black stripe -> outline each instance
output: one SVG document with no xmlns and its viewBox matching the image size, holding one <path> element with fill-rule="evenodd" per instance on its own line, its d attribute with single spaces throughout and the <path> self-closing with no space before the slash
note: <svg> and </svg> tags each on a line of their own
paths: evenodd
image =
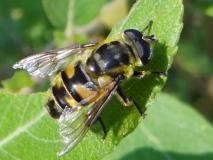
<svg viewBox="0 0 213 160">
<path fill-rule="evenodd" d="M 76 101 L 78 102 L 82 101 L 82 99 L 78 93 L 77 93 L 75 88 L 73 86 L 77 83 L 72 83 L 72 80 L 67 77 L 65 72 L 63 72 L 61 73 L 63 81 L 65 85 L 69 92 Z"/>
<path fill-rule="evenodd" d="M 58 87 L 54 86 L 52 88 L 52 92 L 55 99 L 62 109 L 63 109 L 67 106 L 69 106 L 69 103 L 68 105 L 66 101 L 65 98 L 67 95 L 66 91 L 64 87 L 56 88 Z"/>
<path fill-rule="evenodd" d="M 74 86 L 77 85 L 81 85 L 91 89 L 96 89 L 96 87 L 92 81 L 90 80 L 81 67 L 80 63 L 79 63 L 75 66 L 74 70 L 75 68 L 75 72 L 73 76 L 74 77 L 68 78 L 65 72 L 64 71 L 61 73 L 62 79 L 67 89 L 74 99 L 78 102 L 82 102 L 83 100 L 82 98 L 78 93 Z"/>
<path fill-rule="evenodd" d="M 57 119 L 61 116 L 62 112 L 59 111 L 56 107 L 56 105 L 53 99 L 49 99 L 51 100 L 48 100 L 46 107 L 48 112 L 51 116 L 52 117 L 56 119 Z"/>
</svg>

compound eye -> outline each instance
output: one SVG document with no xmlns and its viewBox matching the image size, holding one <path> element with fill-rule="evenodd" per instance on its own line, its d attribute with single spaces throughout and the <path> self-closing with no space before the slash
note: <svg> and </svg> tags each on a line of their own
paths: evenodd
<svg viewBox="0 0 213 160">
<path fill-rule="evenodd" d="M 124 33 L 129 39 L 133 40 L 137 40 L 142 38 L 142 33 L 139 31 L 135 29 L 128 29 L 124 31 Z"/>
<path fill-rule="evenodd" d="M 149 63 L 151 58 L 151 53 L 152 55 L 150 47 L 148 42 L 147 42 L 142 39 L 139 40 L 135 41 L 134 44 L 136 48 L 138 55 L 140 58 L 143 64 L 145 65 Z"/>
<path fill-rule="evenodd" d="M 145 65 L 149 63 L 151 58 L 151 50 L 148 42 L 143 39 L 142 40 L 142 36 L 143 36 L 141 32 L 135 29 L 128 29 L 124 31 L 124 33 L 131 42 L 132 44 L 135 48 L 138 55 L 141 60 L 141 62 Z"/>
</svg>

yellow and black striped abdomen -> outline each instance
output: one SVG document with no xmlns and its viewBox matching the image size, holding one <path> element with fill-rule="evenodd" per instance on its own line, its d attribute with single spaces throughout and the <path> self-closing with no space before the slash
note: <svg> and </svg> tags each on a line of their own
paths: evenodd
<svg viewBox="0 0 213 160">
<path fill-rule="evenodd" d="M 50 114 L 53 118 L 59 118 L 62 112 L 66 106 L 69 107 L 73 108 L 78 107 L 82 107 L 92 102 L 97 98 L 98 94 L 98 88 L 91 80 L 79 62 L 76 66 L 70 65 L 55 78 L 54 84 L 52 88 L 52 99 L 50 99 L 47 105 L 47 108 Z"/>
</svg>

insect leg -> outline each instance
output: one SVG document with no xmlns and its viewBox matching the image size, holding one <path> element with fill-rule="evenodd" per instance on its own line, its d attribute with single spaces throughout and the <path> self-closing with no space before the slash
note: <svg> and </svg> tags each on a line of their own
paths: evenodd
<svg viewBox="0 0 213 160">
<path fill-rule="evenodd" d="M 143 36 L 142 38 L 151 43 L 155 42 L 156 40 L 157 42 L 157 38 L 153 35 L 146 35 L 148 36 Z"/>
<path fill-rule="evenodd" d="M 146 32 L 147 30 L 147 33 L 144 37 L 144 34 L 142 38 L 147 41 L 151 43 L 155 42 L 156 40 L 157 42 L 157 38 L 153 35 L 149 35 L 153 24 L 153 23 L 152 19 L 148 24 L 142 31 L 142 33 Z"/>
<path fill-rule="evenodd" d="M 131 106 L 132 102 L 124 93 L 121 87 L 119 85 L 117 89 L 117 94 L 119 97 L 119 98 L 124 105 L 125 106 Z"/>
<path fill-rule="evenodd" d="M 142 78 L 146 75 L 155 74 L 160 76 L 164 76 L 167 77 L 167 72 L 159 71 L 134 71 L 133 77 L 134 76 L 135 77 Z"/>
<path fill-rule="evenodd" d="M 117 93 L 120 98 L 125 106 L 131 106 L 131 104 L 133 104 L 137 107 L 136 108 L 142 117 L 146 116 L 145 115 L 145 108 L 144 108 L 139 105 L 138 104 L 135 100 L 126 96 L 123 91 L 121 87 L 119 86 L 117 90 Z"/>
<path fill-rule="evenodd" d="M 98 123 L 99 122 L 103 132 L 103 139 L 105 139 L 107 134 L 107 131 L 104 123 L 101 117 L 99 116 L 97 119 Z"/>
<path fill-rule="evenodd" d="M 150 20 L 148 24 L 141 32 L 144 33 L 147 29 L 148 36 L 149 34 L 153 24 L 153 20 Z"/>
</svg>

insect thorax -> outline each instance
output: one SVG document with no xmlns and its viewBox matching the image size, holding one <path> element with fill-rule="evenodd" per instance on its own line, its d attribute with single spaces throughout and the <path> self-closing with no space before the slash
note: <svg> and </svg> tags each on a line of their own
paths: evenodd
<svg viewBox="0 0 213 160">
<path fill-rule="evenodd" d="M 101 45 L 100 47 L 93 51 L 91 55 L 88 59 L 86 63 L 86 66 L 87 70 L 93 74 L 97 75 L 97 76 L 109 74 L 108 75 L 116 76 L 119 74 L 124 74 L 130 69 L 132 69 L 131 65 L 134 63 L 134 59 L 131 47 L 124 43 L 122 43 L 118 41 L 112 41 L 112 42 Z"/>
</svg>

